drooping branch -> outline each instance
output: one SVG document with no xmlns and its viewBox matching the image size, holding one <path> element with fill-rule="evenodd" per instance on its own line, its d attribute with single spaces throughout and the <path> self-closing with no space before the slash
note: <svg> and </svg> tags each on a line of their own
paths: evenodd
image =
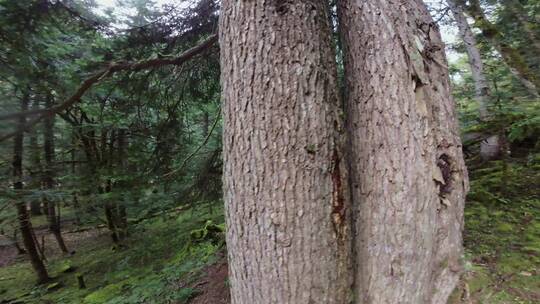
<svg viewBox="0 0 540 304">
<path fill-rule="evenodd" d="M 109 77 L 117 72 L 124 71 L 139 71 L 152 68 L 156 68 L 168 65 L 181 65 L 204 51 L 213 45 L 217 40 L 217 35 L 213 34 L 200 44 L 194 47 L 189 49 L 177 57 L 169 58 L 159 58 L 143 61 L 131 63 L 116 63 L 86 79 L 80 86 L 73 95 L 60 104 L 56 106 L 46 109 L 26 111 L 16 113 L 12 113 L 0 116 L 0 120 L 16 119 L 22 117 L 40 115 L 24 125 L 24 127 L 0 137 L 0 142 L 8 139 L 18 134 L 19 132 L 28 130 L 45 118 L 51 115 L 54 115 L 69 108 L 81 100 L 83 95 L 96 84 L 105 78 Z"/>
<path fill-rule="evenodd" d="M 221 113 L 221 109 L 220 107 L 217 114 L 213 124 L 210 130 L 206 136 L 203 142 L 189 155 L 183 161 L 179 167 L 163 175 L 164 177 L 169 178 L 175 174 L 183 169 L 188 163 L 188 161 L 192 159 L 208 142 L 213 133 L 213 132 L 217 125 L 220 119 Z"/>
</svg>

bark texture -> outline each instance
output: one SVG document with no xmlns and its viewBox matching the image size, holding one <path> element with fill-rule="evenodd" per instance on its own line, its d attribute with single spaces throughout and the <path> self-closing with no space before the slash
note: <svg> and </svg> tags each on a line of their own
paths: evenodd
<svg viewBox="0 0 540 304">
<path fill-rule="evenodd" d="M 220 35 L 224 130 L 224 186 L 232 304 L 306 304 L 310 303 L 341 304 L 351 302 L 351 279 L 349 209 L 346 168 L 341 147 L 343 120 L 337 88 L 335 60 L 326 1 L 280 1 L 255 0 L 245 1 L 223 0 L 220 18 Z"/>
<path fill-rule="evenodd" d="M 446 0 L 449 6 L 459 30 L 459 34 L 464 43 L 468 57 L 475 88 L 475 96 L 479 104 L 480 119 L 484 121 L 489 120 L 491 115 L 489 110 L 491 97 L 489 83 L 484 72 L 484 68 L 480 52 L 478 48 L 476 39 L 468 22 L 463 10 L 455 0 Z M 498 135 L 491 135 L 481 142 L 480 153 L 483 160 L 490 160 L 499 157 L 501 152 L 501 145 Z"/>
<path fill-rule="evenodd" d="M 352 194 L 355 208 L 354 215 L 356 263 L 355 276 L 355 295 L 357 303 L 389 304 L 400 303 L 445 303 L 457 283 L 461 269 L 463 214 L 464 199 L 468 187 L 467 176 L 462 155 L 454 104 L 451 94 L 446 60 L 438 29 L 421 0 L 373 0 L 367 1 L 345 0 L 340 2 L 339 13 L 345 62 L 347 127 L 350 134 L 349 156 Z"/>
</svg>

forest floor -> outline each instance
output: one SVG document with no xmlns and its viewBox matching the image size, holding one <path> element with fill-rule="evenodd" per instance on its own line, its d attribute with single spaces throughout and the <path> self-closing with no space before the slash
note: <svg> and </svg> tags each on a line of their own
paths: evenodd
<svg viewBox="0 0 540 304">
<path fill-rule="evenodd" d="M 11 247 L 0 246 L 0 261 L 4 264 L 0 269 L 0 303 L 81 303 L 85 304 L 118 303 L 156 303 L 229 304 L 227 269 L 222 236 L 199 237 L 210 220 L 216 223 L 223 223 L 222 209 L 215 208 L 211 215 L 208 208 L 197 208 L 146 220 L 134 227 L 129 238 L 121 247 L 113 246 L 105 229 L 95 229 L 65 234 L 69 248 L 76 251 L 73 255 L 63 256 L 55 247 L 54 241 L 45 233 L 46 253 L 48 260 L 48 266 L 56 284 L 37 286 L 33 284 L 35 279 L 28 262 Z M 499 161 L 479 166 L 470 165 L 471 189 L 465 211 L 465 221 L 466 271 L 460 286 L 451 299 L 451 303 L 474 303 L 497 304 L 518 303 L 525 304 L 540 303 L 540 184 L 540 155 L 524 160 Z M 87 289 L 78 289 L 77 283 L 77 274 L 83 275 Z M 67 223 L 64 231 L 75 230 L 73 223 Z M 37 226 L 43 219 L 35 218 Z"/>
<path fill-rule="evenodd" d="M 465 223 L 464 240 L 466 251 L 466 272 L 463 277 L 461 290 L 454 295 L 454 301 L 466 299 L 466 303 L 504 304 L 509 303 L 540 303 L 540 154 L 526 159 L 493 162 L 476 167 L 469 166 L 471 186 L 465 211 Z"/>
</svg>

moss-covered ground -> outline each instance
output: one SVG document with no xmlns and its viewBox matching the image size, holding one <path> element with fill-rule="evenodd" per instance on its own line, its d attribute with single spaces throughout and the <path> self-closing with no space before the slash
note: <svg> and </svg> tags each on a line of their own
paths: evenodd
<svg viewBox="0 0 540 304">
<path fill-rule="evenodd" d="M 52 283 L 36 287 L 34 275 L 28 262 L 20 262 L 0 269 L 0 303 L 49 303 L 53 304 L 72 303 L 94 304 L 109 303 L 184 303 L 195 295 L 196 290 L 189 287 L 201 274 L 201 268 L 219 259 L 218 254 L 223 248 L 223 241 L 212 236 L 201 241 L 194 240 L 192 233 L 204 228 L 209 220 L 215 223 L 220 223 L 223 216 L 218 210 L 210 215 L 207 208 L 201 208 L 194 211 L 189 210 L 178 215 L 153 218 L 142 223 L 133 229 L 129 238 L 121 247 L 114 246 L 105 232 L 77 248 L 76 254 L 66 257 L 58 256 L 48 261 L 48 268 L 53 279 Z M 87 288 L 78 289 L 77 275 L 82 275 Z"/>
<path fill-rule="evenodd" d="M 526 159 L 501 161 L 493 162 L 470 168 L 471 190 L 469 194 L 465 212 L 465 227 L 464 240 L 466 249 L 467 271 L 462 279 L 468 290 L 460 292 L 460 298 L 469 298 L 469 303 L 499 304 L 510 303 L 540 303 L 540 154 Z"/>
<path fill-rule="evenodd" d="M 58 256 L 48 262 L 48 267 L 59 286 L 35 286 L 33 274 L 28 263 L 22 261 L 0 269 L 0 299 L 14 303 L 81 303 L 85 304 L 118 303 L 185 303 L 196 294 L 196 290 L 190 287 L 201 275 L 201 269 L 217 260 L 222 244 L 212 239 L 194 243 L 193 238 L 199 238 L 208 220 L 221 224 L 223 216 L 219 208 L 211 215 L 206 207 L 194 211 L 189 210 L 148 220 L 134 227 L 128 240 L 121 249 L 114 247 L 105 232 L 81 244 L 74 255 L 67 257 Z M 474 166 L 470 169 L 471 187 L 465 213 L 466 272 L 463 276 L 461 287 L 452 298 L 452 303 L 477 303 L 494 304 L 517 303 L 540 303 L 540 155 L 528 159 L 500 161 Z M 80 290 L 77 286 L 77 277 L 82 274 L 88 288 Z"/>
</svg>

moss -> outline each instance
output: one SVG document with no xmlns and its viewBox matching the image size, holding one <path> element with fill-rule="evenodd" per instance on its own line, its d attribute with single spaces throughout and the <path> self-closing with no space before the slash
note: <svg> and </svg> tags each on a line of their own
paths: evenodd
<svg viewBox="0 0 540 304">
<path fill-rule="evenodd" d="M 62 284 L 58 282 L 54 282 L 49 284 L 46 286 L 46 288 L 48 291 L 52 291 L 58 289 L 62 286 Z"/>
<path fill-rule="evenodd" d="M 75 271 L 75 267 L 73 266 L 71 261 L 69 260 L 63 262 L 62 263 L 58 271 L 63 273 L 67 273 Z"/>
<path fill-rule="evenodd" d="M 478 292 L 487 286 L 489 286 L 491 282 L 491 279 L 489 275 L 486 270 L 480 267 L 475 267 L 474 270 L 469 273 L 467 282 L 469 285 L 469 289 L 471 293 L 475 293 Z"/>
<path fill-rule="evenodd" d="M 503 222 L 504 223 L 499 223 L 497 229 L 500 232 L 506 233 L 508 232 L 512 232 L 514 229 L 514 225 L 513 225 L 509 223 Z"/>
<path fill-rule="evenodd" d="M 121 285 L 117 284 L 110 284 L 103 288 L 91 293 L 84 298 L 83 303 L 86 304 L 102 304 L 115 297 L 120 294 L 122 290 Z"/>
<path fill-rule="evenodd" d="M 84 303 L 171 303 L 188 296 L 192 291 L 179 289 L 178 280 L 189 282 L 197 278 L 204 265 L 216 261 L 216 253 L 221 247 L 208 241 L 194 243 L 190 242 L 190 231 L 207 226 L 207 230 L 223 232 L 222 224 L 224 211 L 217 208 L 211 216 L 205 208 L 192 213 L 184 212 L 174 219 L 167 220 L 159 218 L 148 220 L 134 228 L 134 233 L 125 242 L 126 248 L 114 252 L 110 250 L 111 240 L 105 235 L 82 244 L 77 249 L 77 254 L 69 257 L 50 258 L 48 268 L 50 273 L 63 288 L 47 291 L 45 287 L 36 288 L 33 283 L 35 279 L 29 263 L 19 263 L 0 269 L 0 299 L 15 299 L 30 304 L 52 303 L 59 304 Z M 77 273 L 62 271 L 70 267 L 76 268 L 77 272 L 83 274 L 87 289 L 78 289 Z"/>
<path fill-rule="evenodd" d="M 468 254 L 467 258 L 472 262 L 472 267 L 466 278 L 469 285 L 471 294 L 480 303 L 500 304 L 505 303 L 534 303 L 529 300 L 534 295 L 540 294 L 540 288 L 538 274 L 540 267 L 540 204 L 538 188 L 534 186 L 540 178 L 540 171 L 534 169 L 534 165 L 516 162 L 508 163 L 508 170 L 504 172 L 504 164 L 500 161 L 487 163 L 485 167 L 473 171 L 471 175 L 471 190 L 465 212 L 465 229 L 464 240 Z M 506 187 L 500 187 L 504 179 Z M 529 276 L 519 273 L 532 274 Z"/>
</svg>

